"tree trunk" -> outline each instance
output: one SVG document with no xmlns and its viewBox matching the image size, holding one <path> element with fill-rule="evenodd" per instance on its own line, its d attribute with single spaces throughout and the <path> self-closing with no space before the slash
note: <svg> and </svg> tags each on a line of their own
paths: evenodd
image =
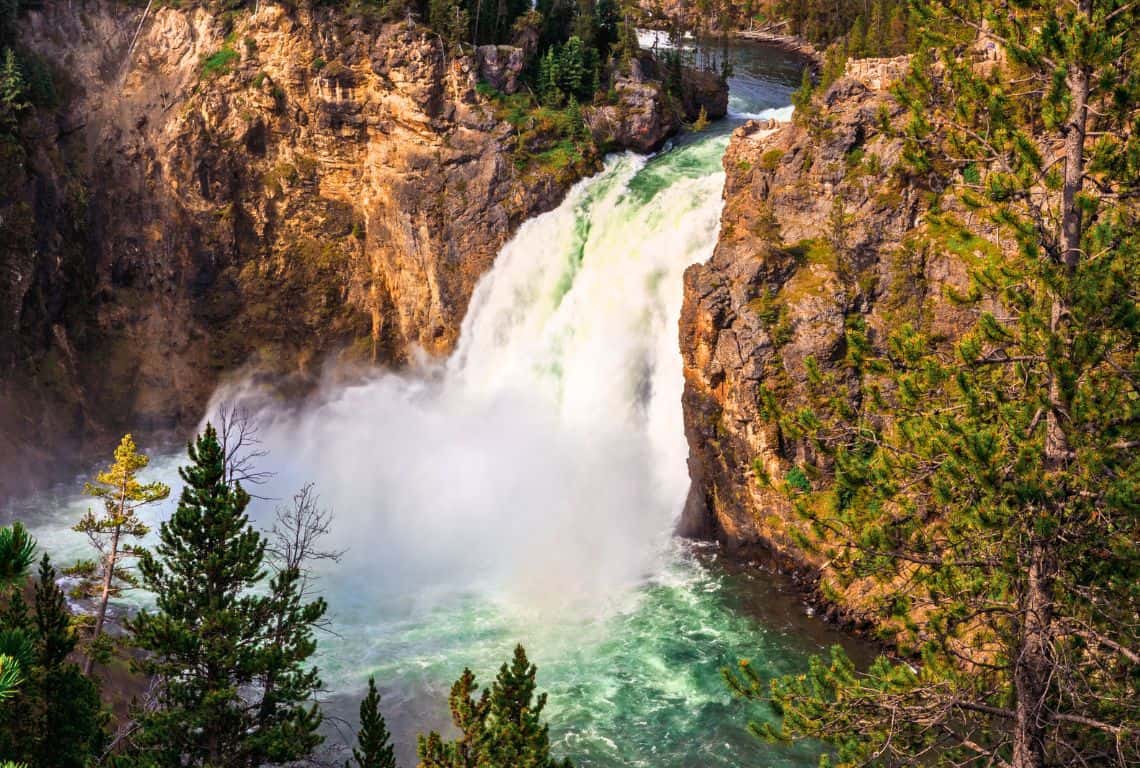
<svg viewBox="0 0 1140 768">
<path fill-rule="evenodd" d="M 99 607 L 96 613 L 94 629 L 92 634 L 91 649 L 87 655 L 84 666 L 84 674 L 90 676 L 92 672 L 94 663 L 94 647 L 101 634 L 110 595 L 115 566 L 117 561 L 117 552 L 120 535 L 120 528 L 116 527 L 112 535 L 110 550 L 104 570 L 101 597 Z"/>
<path fill-rule="evenodd" d="M 1045 763 L 1045 744 L 1049 714 L 1046 704 L 1055 666 L 1052 641 L 1054 604 L 1053 590 L 1058 567 L 1055 543 L 1035 536 L 1029 550 L 1028 570 L 1022 596 L 1023 615 L 1013 673 L 1016 698 L 1012 768 L 1042 768 Z M 1066 79 L 1072 106 L 1063 129 L 1065 163 L 1060 216 L 1061 223 L 1060 262 L 1070 277 L 1082 259 L 1083 217 L 1077 201 L 1083 187 L 1090 84 L 1090 68 L 1078 57 L 1069 63 Z M 1051 366 L 1048 390 L 1050 399 L 1046 422 L 1045 465 L 1051 472 L 1061 472 L 1072 458 L 1061 420 L 1068 411 L 1067 399 L 1060 386 L 1056 368 Z M 1069 311 L 1066 285 L 1052 299 L 1050 332 L 1060 339 L 1061 349 L 1067 349 L 1069 342 L 1066 331 Z M 1079 12 L 1087 18 L 1092 16 L 1092 0 L 1079 0 Z M 1059 518 L 1065 514 L 1063 509 L 1055 507 L 1049 511 Z"/>
<path fill-rule="evenodd" d="M 1067 84 L 1072 100 L 1072 106 L 1064 127 L 1065 166 L 1062 193 L 1060 258 L 1066 272 L 1070 274 L 1076 269 L 1082 256 L 1083 218 L 1076 199 L 1082 190 L 1085 167 L 1084 150 L 1087 133 L 1090 74 L 1086 65 L 1079 61 L 1074 61 L 1068 67 Z M 1052 375 L 1049 386 L 1050 404 L 1047 421 L 1046 450 L 1047 465 L 1052 469 L 1059 469 L 1069 458 L 1068 444 L 1059 424 L 1060 410 L 1063 406 L 1063 397 L 1057 377 Z M 1061 297 L 1054 296 L 1051 315 L 1051 333 L 1060 334 L 1067 318 L 1068 308 Z M 1091 0 L 1080 0 L 1080 9 L 1084 15 L 1091 16 Z"/>
<path fill-rule="evenodd" d="M 1021 622 L 1018 654 L 1014 661 L 1014 684 L 1016 696 L 1012 768 L 1042 768 L 1045 764 L 1045 740 L 1049 714 L 1046 707 L 1049 685 L 1055 661 L 1052 654 L 1053 588 L 1057 565 L 1052 545 L 1039 540 L 1031 544 L 1028 568 L 1023 594 L 1024 615 Z"/>
</svg>

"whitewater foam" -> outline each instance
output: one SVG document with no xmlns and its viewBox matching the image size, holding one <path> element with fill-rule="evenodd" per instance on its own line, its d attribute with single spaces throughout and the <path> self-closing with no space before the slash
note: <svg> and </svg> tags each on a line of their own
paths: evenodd
<svg viewBox="0 0 1140 768">
<path fill-rule="evenodd" d="M 679 405 L 682 378 L 675 328 L 680 311 L 682 270 L 709 257 L 716 241 L 723 174 L 714 172 L 723 139 L 678 148 L 652 162 L 630 154 L 611 157 L 602 173 L 575 186 L 560 207 L 523 225 L 475 290 L 454 356 L 405 374 L 381 373 L 352 386 L 330 385 L 308 407 L 284 410 L 247 383 L 218 391 L 215 401 L 241 399 L 256 412 L 274 478 L 263 493 L 283 498 L 302 483 L 312 481 L 337 516 L 332 544 L 349 550 L 336 579 L 380 597 L 417 590 L 421 595 L 474 592 L 533 611 L 539 609 L 590 611 L 615 609 L 659 564 L 686 491 L 685 445 Z"/>
</svg>

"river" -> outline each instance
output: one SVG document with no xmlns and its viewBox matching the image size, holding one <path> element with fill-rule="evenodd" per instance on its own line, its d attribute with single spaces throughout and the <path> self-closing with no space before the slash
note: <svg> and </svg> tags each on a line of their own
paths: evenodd
<svg viewBox="0 0 1140 768">
<path fill-rule="evenodd" d="M 556 752 L 583 766 L 806 766 L 816 764 L 815 748 L 764 745 L 746 731 L 748 719 L 770 717 L 769 711 L 731 699 L 718 671 L 747 656 L 762 674 L 805 669 L 807 655 L 846 638 L 811 617 L 783 580 L 756 569 L 723 567 L 714 548 L 679 542 L 670 535 L 688 486 L 680 404 L 682 380 L 677 334 L 684 268 L 709 257 L 717 239 L 724 176 L 720 163 L 731 129 L 745 117 L 786 116 L 802 63 L 778 49 L 735 43 L 730 118 L 701 134 L 687 134 L 653 158 L 613 155 L 599 174 L 576 185 L 559 208 L 524 224 L 477 287 L 454 355 L 399 375 L 382 373 L 349 385 L 331 383 L 302 407 L 284 407 L 246 383 L 230 386 L 215 399 L 241 399 L 258 414 L 271 481 L 255 489 L 260 496 L 284 498 L 309 481 L 336 516 L 328 545 L 346 551 L 340 565 L 324 568 L 318 586 L 330 604 L 331 633 L 321 635 L 318 663 L 329 691 L 329 713 L 351 720 L 367 675 L 376 675 L 403 766 L 414 765 L 414 733 L 447 725 L 447 689 L 466 665 L 485 683 L 521 641 L 539 668 L 539 687 L 551 694 L 547 711 Z M 9 504 L 2 517 L 29 521 L 42 546 L 62 563 L 89 554 L 82 538 L 68 529 L 85 505 L 76 483 Z M 149 474 L 174 481 L 179 456 L 161 456 Z M 258 501 L 252 516 L 262 524 L 271 517 L 273 501 Z M 170 513 L 169 503 L 146 512 L 155 524 Z M 146 603 L 146 596 L 135 593 L 117 608 Z"/>
</svg>

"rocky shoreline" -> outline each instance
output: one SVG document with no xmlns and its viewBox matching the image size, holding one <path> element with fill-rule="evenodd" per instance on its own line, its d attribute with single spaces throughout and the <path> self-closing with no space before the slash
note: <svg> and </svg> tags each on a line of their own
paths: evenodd
<svg viewBox="0 0 1140 768">
<path fill-rule="evenodd" d="M 732 35 L 738 39 L 760 43 L 800 55 L 811 60 L 816 68 L 822 64 L 822 53 L 810 42 L 798 36 L 781 34 L 767 30 L 741 30 L 733 31 Z"/>
</svg>

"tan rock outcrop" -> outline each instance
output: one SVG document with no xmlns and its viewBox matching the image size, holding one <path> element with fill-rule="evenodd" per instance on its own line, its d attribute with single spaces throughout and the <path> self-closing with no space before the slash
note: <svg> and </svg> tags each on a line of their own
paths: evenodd
<svg viewBox="0 0 1140 768">
<path fill-rule="evenodd" d="M 453 348 L 474 285 L 521 221 L 553 206 L 589 162 L 557 175 L 515 166 L 515 130 L 475 93 L 476 69 L 470 59 L 448 57 L 438 37 L 413 23 L 384 24 L 331 9 L 293 10 L 269 2 L 241 14 L 215 15 L 203 9 L 150 8 L 98 0 L 80 5 L 52 1 L 23 15 L 23 43 L 59 69 L 63 106 L 30 118 L 23 130 L 28 150 L 5 165 L 0 217 L 5 228 L 0 263 L 7 276 L 0 300 L 0 458 L 10 465 L 31 464 L 97 436 L 192 425 L 220 377 L 248 365 L 282 381 L 310 382 L 329 358 L 399 364 L 417 347 L 437 356 Z M 507 69 L 520 69 L 510 53 Z"/>
<path fill-rule="evenodd" d="M 685 381 L 683 401 L 692 485 L 680 530 L 687 535 L 716 537 L 732 549 L 760 546 L 801 567 L 819 565 L 795 543 L 805 529 L 782 493 L 760 479 L 780 485 L 793 466 L 827 467 L 807 442 L 782 433 L 765 408 L 762 395 L 771 396 L 785 413 L 809 404 L 808 357 L 841 382 L 848 378 L 846 329 L 854 322 L 864 325 L 872 345 L 881 345 L 889 332 L 907 321 L 953 338 L 969 320 L 946 296 L 946 288 L 965 289 L 966 267 L 960 255 L 912 247 L 911 236 L 924 225 L 924 198 L 901 167 L 902 141 L 881 126 L 901 127 L 907 117 L 889 94 L 843 78 L 817 102 L 821 118 L 776 128 L 751 122 L 735 131 L 723 162 L 727 175 L 720 238 L 710 261 L 687 269 L 680 332 Z"/>
</svg>

